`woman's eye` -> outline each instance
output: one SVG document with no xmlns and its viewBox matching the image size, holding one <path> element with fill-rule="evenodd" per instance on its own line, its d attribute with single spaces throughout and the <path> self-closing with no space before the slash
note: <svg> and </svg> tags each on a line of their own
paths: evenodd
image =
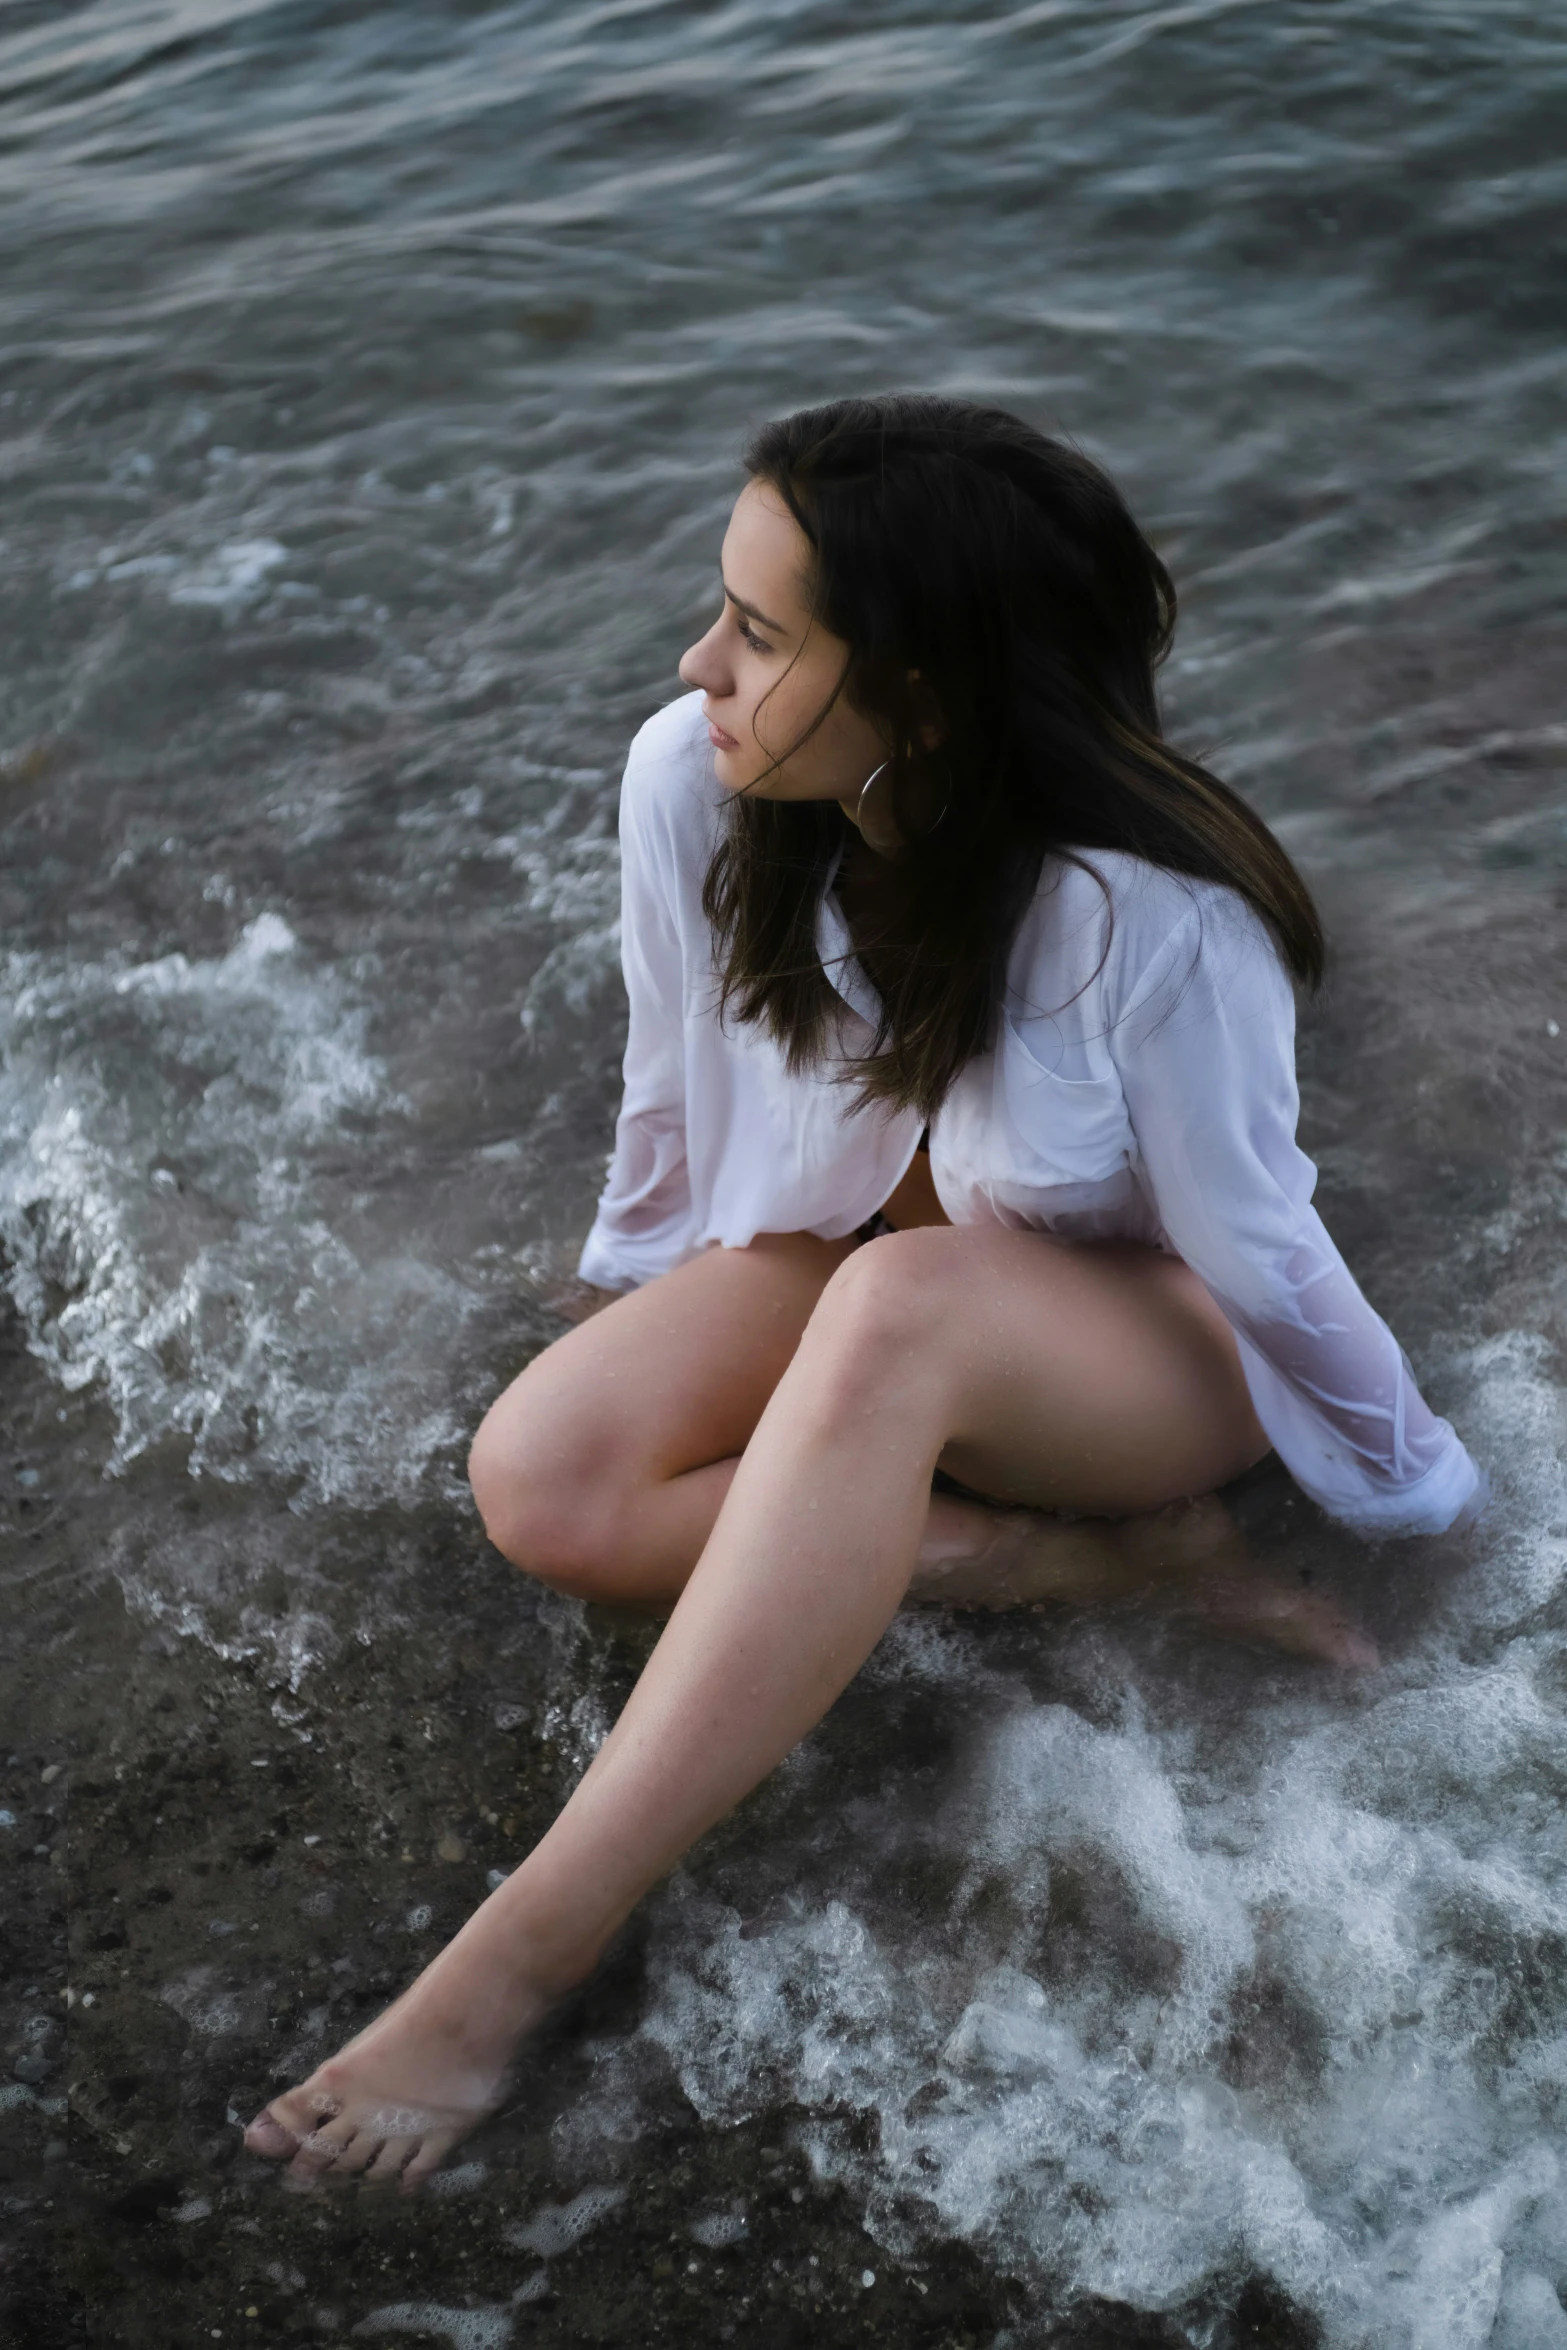
<svg viewBox="0 0 1567 2350">
<path fill-rule="evenodd" d="M 771 649 L 754 631 L 746 619 L 742 616 L 738 623 L 740 633 L 744 642 L 752 649 L 764 653 Z"/>
</svg>

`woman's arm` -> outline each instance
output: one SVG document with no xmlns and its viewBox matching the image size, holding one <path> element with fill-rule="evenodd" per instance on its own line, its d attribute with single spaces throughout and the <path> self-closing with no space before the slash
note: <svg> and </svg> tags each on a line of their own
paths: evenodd
<svg viewBox="0 0 1567 2350">
<path fill-rule="evenodd" d="M 1127 1008 L 1110 1035 L 1149 1189 L 1170 1242 L 1205 1282 L 1237 1333 L 1254 1409 L 1300 1486 L 1329 1513 L 1369 1535 L 1442 1531 L 1476 1508 L 1484 1492 L 1479 1473 L 1450 1426 L 1427 1407 L 1393 1334 L 1364 1298 L 1311 1204 L 1317 1170 L 1298 1146 L 1293 998 L 1278 957 L 1260 920 L 1228 893 L 1200 890 L 1189 913 L 1125 993 Z"/>
<path fill-rule="evenodd" d="M 661 713 L 635 739 L 624 775 L 620 817 L 622 873 L 621 953 L 629 1010 L 623 1095 L 608 1178 L 578 1268 L 580 1279 L 603 1291 L 626 1292 L 670 1269 L 689 1252 L 694 1221 L 686 1155 L 684 1016 L 684 962 L 678 916 L 679 873 L 667 815 L 670 782 L 667 713 Z"/>
</svg>

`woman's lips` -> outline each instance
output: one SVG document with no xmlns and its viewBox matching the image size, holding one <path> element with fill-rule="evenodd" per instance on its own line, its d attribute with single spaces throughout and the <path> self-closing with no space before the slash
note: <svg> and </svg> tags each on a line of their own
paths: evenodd
<svg viewBox="0 0 1567 2350">
<path fill-rule="evenodd" d="M 713 748 L 727 751 L 739 749 L 738 739 L 728 734 L 709 718 L 708 724 L 710 742 Z"/>
</svg>

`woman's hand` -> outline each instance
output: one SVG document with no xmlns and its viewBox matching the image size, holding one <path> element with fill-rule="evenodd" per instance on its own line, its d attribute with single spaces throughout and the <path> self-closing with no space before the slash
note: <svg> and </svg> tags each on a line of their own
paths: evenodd
<svg viewBox="0 0 1567 2350">
<path fill-rule="evenodd" d="M 615 1300 L 619 1293 L 594 1285 L 572 1276 L 541 1293 L 541 1302 L 552 1312 L 573 1326 L 582 1324 Z"/>
</svg>

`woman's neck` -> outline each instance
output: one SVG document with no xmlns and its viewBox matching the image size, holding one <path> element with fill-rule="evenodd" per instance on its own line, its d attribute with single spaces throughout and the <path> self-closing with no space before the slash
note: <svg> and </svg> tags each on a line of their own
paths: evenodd
<svg viewBox="0 0 1567 2350">
<path fill-rule="evenodd" d="M 849 836 L 834 879 L 834 888 L 854 947 L 874 984 L 876 980 L 876 943 L 889 927 L 898 890 L 897 866 L 871 848 L 852 826 L 846 826 Z"/>
</svg>

